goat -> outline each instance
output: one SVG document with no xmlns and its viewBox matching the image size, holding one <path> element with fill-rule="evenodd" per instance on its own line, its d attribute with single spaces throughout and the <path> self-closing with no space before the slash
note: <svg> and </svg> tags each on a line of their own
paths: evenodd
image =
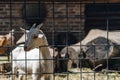
<svg viewBox="0 0 120 80">
<path fill-rule="evenodd" d="M 99 44 L 101 38 L 103 40 L 106 41 L 105 43 L 108 43 L 114 46 L 110 48 L 112 49 L 111 50 L 107 57 L 105 57 L 102 59 L 110 58 L 118 55 L 119 51 L 118 52 L 119 49 L 120 48 L 115 46 L 120 44 L 120 38 L 118 37 L 120 33 L 120 31 L 119 30 L 113 31 L 108 31 L 98 29 L 94 29 L 90 30 L 90 31 L 86 37 L 79 43 L 77 43 L 83 45 L 82 47 L 81 45 L 81 49 L 85 52 L 83 53 L 88 54 L 86 52 L 90 49 L 84 45 L 88 45 L 90 45 L 88 44 L 92 42 L 93 44 L 96 40 L 99 45 L 100 43 Z M 98 63 L 96 61 L 96 65 L 102 61 L 99 60 Z M 104 43 L 103 41 L 101 42 Z"/>
<path fill-rule="evenodd" d="M 21 64 L 25 64 L 25 62 L 25 61 L 29 60 L 28 59 L 30 55 L 33 60 L 33 58 L 36 59 L 30 62 L 32 63 L 30 63 L 28 62 L 30 61 L 26 62 L 28 65 L 28 63 L 31 64 L 35 65 L 34 64 L 35 61 L 37 65 L 37 61 L 38 63 L 40 58 L 41 59 L 43 59 L 42 56 L 43 55 L 40 55 L 37 54 L 39 53 L 40 54 L 42 54 L 37 50 L 40 50 L 36 48 L 29 51 L 25 53 L 25 52 L 22 46 L 23 46 L 23 41 L 24 43 L 25 41 L 25 36 L 27 40 L 26 32 L 27 33 L 30 31 L 21 28 L 21 29 L 24 33 L 21 38 L 17 41 L 17 45 L 18 44 L 22 43 L 22 44 L 17 46 L 12 52 L 13 59 L 11 60 L 13 61 L 12 64 L 13 64 L 12 69 L 14 71 L 12 71 L 14 74 L 17 70 L 19 73 L 19 78 L 17 79 L 21 80 L 23 76 L 22 74 L 25 74 L 25 70 L 23 69 L 28 69 L 28 66 L 27 68 L 25 65 L 18 66 Z M 58 52 L 56 48 L 53 48 L 49 47 L 50 55 L 56 59 L 57 54 L 58 54 Z M 32 74 L 33 67 L 35 69 L 37 68 L 35 67 L 36 65 L 32 67 L 31 66 L 27 65 L 32 68 L 29 68 L 30 69 L 28 70 L 32 72 L 29 72 Z M 57 61 L 55 60 L 54 62 L 56 65 L 52 66 L 55 68 L 59 66 L 56 66 L 57 64 Z M 39 71 L 39 73 L 41 72 L 45 72 L 43 71 Z M 28 58 L 25 58 L 25 54 L 27 57 Z M 33 78 L 35 80 L 36 80 L 34 76 Z M 41 56 L 39 59 L 38 57 L 39 56 Z M 36 58 L 35 56 L 36 54 L 37 56 Z M 22 60 L 22 61 L 19 60 L 23 59 Z M 45 65 L 43 64 L 42 64 L 43 66 Z M 33 56 L 31 56 L 32 54 Z M 42 68 L 44 67 L 40 67 Z M 45 69 L 41 69 L 43 70 Z"/>
<path fill-rule="evenodd" d="M 118 37 L 120 33 L 120 31 L 119 30 L 113 31 L 108 31 L 97 29 L 94 29 L 90 30 L 90 31 L 86 37 L 81 41 L 81 44 L 84 45 L 94 39 L 98 37 L 103 37 L 108 39 L 118 44 L 120 44 L 120 38 Z"/>
<path fill-rule="evenodd" d="M 70 46 L 63 48 L 60 53 L 60 58 L 61 56 L 62 60 L 59 60 L 61 66 L 60 70 L 61 71 L 67 71 L 67 69 L 74 68 L 78 67 L 79 66 L 78 63 L 79 65 L 78 57 L 78 53 Z M 65 58 L 66 58 L 66 59 L 65 60 Z M 63 65 L 61 65 L 61 64 L 62 64 Z"/>
<path fill-rule="evenodd" d="M 1 46 L 0 51 L 0 55 L 5 56 L 3 55 L 8 55 L 7 52 L 8 54 L 9 47 L 13 47 L 14 45 L 14 30 L 10 31 L 8 34 L 4 35 L 0 35 L 0 48 Z"/>
<path fill-rule="evenodd" d="M 36 68 L 37 69 L 40 67 L 44 67 L 44 60 L 40 60 L 40 61 L 38 60 L 43 58 L 41 57 L 44 55 L 42 55 L 40 50 L 37 48 L 35 48 L 31 50 L 26 52 L 24 50 L 24 46 L 23 48 L 24 44 L 22 44 L 18 46 L 11 52 L 12 60 L 12 71 L 13 75 L 12 74 L 11 79 L 12 80 L 13 77 L 14 79 L 14 76 L 13 76 L 17 71 L 18 71 L 21 76 L 19 76 L 19 80 L 23 79 L 22 78 L 22 73 L 25 72 L 24 75 L 26 73 L 30 73 L 34 76 L 36 74 L 40 73 L 40 72 L 36 72 Z M 36 80 L 35 77 L 33 77 L 33 80 Z M 41 68 L 41 72 L 42 70 L 44 71 L 44 68 L 42 69 Z M 43 65 L 40 65 L 41 64 Z"/>
<path fill-rule="evenodd" d="M 80 53 L 81 49 L 81 47 L 85 45 L 89 42 L 96 38 L 101 37 L 103 37 L 112 41 L 117 44 L 120 44 L 120 38 L 118 37 L 120 33 L 120 31 L 108 31 L 96 29 L 94 29 L 90 30 L 90 31 L 86 37 L 81 41 L 75 44 L 71 45 L 71 46 L 76 52 Z"/>
<path fill-rule="evenodd" d="M 25 72 L 25 68 L 28 69 L 28 67 L 29 67 L 29 69 L 31 69 L 31 70 L 29 70 L 30 71 L 30 74 L 32 72 L 32 69 L 33 67 L 29 66 L 31 64 L 31 65 L 34 65 L 37 64 L 37 62 L 40 62 L 39 59 L 42 59 L 42 57 L 41 58 L 39 56 L 43 56 L 38 54 L 39 53 L 39 49 L 36 48 L 36 49 L 33 49 L 27 52 L 24 51 L 23 46 L 24 46 L 24 42 L 25 42 L 25 36 L 27 40 L 26 33 L 28 33 L 30 31 L 21 28 L 21 29 L 25 33 L 21 36 L 21 38 L 17 41 L 17 44 L 20 44 L 20 45 L 17 46 L 15 49 L 13 50 L 11 55 L 12 55 L 12 64 L 13 66 L 12 66 L 12 71 L 14 75 L 17 72 L 19 73 L 19 78 L 18 79 L 21 80 L 23 78 L 23 74 L 27 73 Z M 56 48 L 51 48 L 51 47 L 49 47 L 49 50 L 52 57 L 56 59 L 57 54 L 58 55 L 58 52 Z M 54 64 L 54 68 L 56 68 L 57 62 L 56 60 L 54 62 L 55 64 Z M 24 64 L 27 63 L 26 65 L 27 65 L 27 67 L 25 65 L 20 65 L 20 64 Z M 32 58 L 32 60 L 31 59 L 29 59 L 30 57 Z M 30 60 L 28 62 L 25 61 Z M 31 55 L 34 55 L 34 56 L 31 56 Z M 24 57 L 27 56 L 27 58 Z M 37 55 L 36 57 L 35 55 Z M 35 60 L 33 60 L 34 58 Z M 22 61 L 20 61 L 21 59 Z M 28 66 L 27 64 L 29 64 Z M 11 79 L 12 79 L 12 76 Z M 21 44 L 21 43 L 23 43 Z M 34 54 L 36 54 L 34 55 Z M 30 62 L 30 61 L 32 61 Z M 33 74 L 35 74 L 33 73 Z M 13 76 L 13 77 L 15 77 Z M 33 61 L 32 60 L 33 60 Z M 35 63 L 36 62 L 36 63 Z M 38 63 L 39 64 L 39 63 Z M 57 66 L 58 67 L 58 66 Z M 31 67 L 31 68 L 30 68 Z M 16 70 L 17 69 L 17 70 Z"/>
<path fill-rule="evenodd" d="M 77 43 L 70 46 L 68 46 L 62 49 L 60 53 L 61 57 L 64 58 L 67 53 L 68 55 L 71 54 L 71 53 L 69 53 L 71 50 L 72 48 L 72 52 L 73 55 L 76 54 L 74 55 L 78 54 L 79 56 L 86 57 L 86 51 L 89 49 L 84 45 L 86 45 L 91 41 L 92 41 L 97 38 L 102 37 L 108 39 L 112 42 L 119 45 L 120 44 L 119 40 L 120 42 L 120 38 L 118 37 L 120 33 L 120 31 L 108 31 L 96 29 L 92 29 L 85 38 L 81 41 Z M 90 63 L 91 64 L 91 61 L 87 61 Z M 76 60 L 78 58 L 76 55 Z M 112 54 L 111 57 L 113 56 Z M 90 65 L 91 66 L 92 68 L 92 65 Z M 63 55 L 64 53 L 64 57 Z M 71 57 L 73 57 L 72 55 Z M 73 60 L 72 62 L 74 62 Z"/>
<path fill-rule="evenodd" d="M 57 59 L 58 59 L 58 49 L 55 47 L 49 47 L 49 49 L 50 53 L 54 60 L 54 71 L 56 72 L 59 67 L 59 63 Z M 22 31 L 24 33 L 16 43 L 17 44 L 19 44 L 24 43 L 27 38 L 27 35 L 26 35 L 29 31 L 30 30 L 26 30 L 22 28 L 20 28 Z"/>
<path fill-rule="evenodd" d="M 92 68 L 93 68 L 101 64 L 101 66 L 97 68 L 94 69 L 97 70 L 102 70 L 100 69 L 105 68 L 107 63 L 106 64 L 106 59 L 110 59 L 108 60 L 110 61 L 108 65 L 111 65 L 111 58 L 118 56 L 120 56 L 119 52 L 120 54 L 120 47 L 118 46 L 119 45 L 110 40 L 106 38 L 102 37 L 98 37 L 94 39 L 86 44 L 87 45 L 83 47 L 86 47 L 86 53 L 85 51 L 86 57 L 86 59 L 89 59 L 89 61 L 91 64 Z M 113 68 L 111 66 L 108 68 Z"/>
<path fill-rule="evenodd" d="M 53 64 L 52 57 L 51 57 L 49 49 L 47 40 L 45 35 L 42 31 L 41 29 L 40 31 L 40 26 L 41 28 L 42 24 L 38 25 L 35 29 L 35 23 L 31 28 L 27 35 L 27 40 L 25 42 L 24 49 L 25 51 L 29 51 L 35 48 L 38 48 L 41 53 L 40 54 L 42 55 L 41 59 L 43 59 L 43 64 L 39 64 L 42 66 L 40 67 L 39 65 L 35 65 L 37 66 L 32 68 L 35 70 L 33 73 L 41 73 L 39 74 L 33 74 L 33 79 L 36 80 L 40 80 L 38 79 L 42 77 L 40 76 L 44 76 L 44 79 L 46 80 L 50 80 L 52 78 L 52 74 L 50 73 L 53 73 Z M 41 74 L 44 73 L 46 74 Z M 45 60 L 46 59 L 48 60 Z"/>
</svg>

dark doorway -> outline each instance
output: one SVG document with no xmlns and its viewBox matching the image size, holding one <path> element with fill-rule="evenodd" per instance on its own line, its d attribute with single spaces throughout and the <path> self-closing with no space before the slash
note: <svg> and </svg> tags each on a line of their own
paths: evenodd
<svg viewBox="0 0 120 80">
<path fill-rule="evenodd" d="M 91 4 L 86 4 L 85 9 L 85 30 L 86 34 L 88 33 L 90 29 L 96 29 L 111 30 L 120 30 L 120 4 L 116 3 L 95 3 L 95 4 L 93 3 Z"/>
<path fill-rule="evenodd" d="M 24 5 L 23 8 L 23 18 L 25 21 L 27 25 L 31 27 L 35 22 L 37 25 L 43 22 L 44 22 L 45 18 L 46 18 L 47 12 L 45 5 L 41 3 L 28 3 Z"/>
</svg>

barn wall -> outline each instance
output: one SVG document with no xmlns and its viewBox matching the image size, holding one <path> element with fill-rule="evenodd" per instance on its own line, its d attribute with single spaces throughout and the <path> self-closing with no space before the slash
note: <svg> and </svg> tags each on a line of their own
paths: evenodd
<svg viewBox="0 0 120 80">
<path fill-rule="evenodd" d="M 24 22 L 23 21 L 21 18 L 21 8 L 22 4 L 19 4 L 19 7 L 18 4 L 11 4 L 11 5 L 8 3 L 1 3 L 0 6 L 0 16 L 1 14 L 0 19 L 0 31 L 7 31 L 11 29 L 12 28 L 18 28 L 16 26 L 22 25 L 20 24 Z"/>
<path fill-rule="evenodd" d="M 46 35 L 48 38 L 49 43 L 52 44 L 53 42 L 53 36 L 57 37 L 56 36 L 56 34 L 59 32 L 66 32 L 68 31 L 72 33 L 80 40 L 83 37 L 77 37 L 78 36 L 83 36 L 84 30 L 83 32 L 84 26 L 84 5 L 80 5 L 80 4 L 76 2 L 75 4 L 75 2 L 66 4 L 65 2 L 58 2 L 54 3 L 54 6 L 53 3 L 48 2 L 48 4 L 46 1 L 45 5 L 47 10 L 47 16 L 45 21 L 44 22 L 44 27 L 42 27 L 43 31 L 47 34 Z M 10 3 L 12 4 L 5 2 L 0 2 L 1 3 L 0 6 L 0 16 L 1 14 L 0 23 L 0 31 L 2 35 L 6 30 L 8 32 L 12 28 L 16 29 L 17 38 L 21 37 L 20 36 L 17 31 L 21 31 L 19 29 L 20 26 L 21 28 L 21 26 L 25 28 L 25 23 L 23 19 L 22 18 L 22 9 L 24 5 L 24 4 L 19 2 L 15 3 L 17 2 Z M 83 15 L 83 18 L 80 16 Z M 80 14 L 81 13 L 83 14 Z"/>
<path fill-rule="evenodd" d="M 45 31 L 49 30 L 51 34 L 46 34 L 51 37 L 48 38 L 52 38 L 49 40 L 52 40 L 53 37 L 51 36 L 55 36 L 56 39 L 56 35 L 61 33 L 64 32 L 70 32 L 76 36 L 78 40 L 81 40 L 84 34 L 83 35 L 84 31 L 84 16 L 83 18 L 84 14 L 84 7 L 82 4 L 81 7 L 79 3 L 70 3 L 66 4 L 65 2 L 60 2 L 62 3 L 54 3 L 54 7 L 52 3 L 50 3 L 46 4 L 47 9 L 48 13 L 48 15 L 45 22 L 45 28 L 42 29 Z M 49 42 L 52 43 L 52 42 L 53 41 Z"/>
</svg>

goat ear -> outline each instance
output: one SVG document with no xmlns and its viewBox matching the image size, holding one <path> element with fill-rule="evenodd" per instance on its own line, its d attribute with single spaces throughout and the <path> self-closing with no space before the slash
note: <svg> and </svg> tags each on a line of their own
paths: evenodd
<svg viewBox="0 0 120 80">
<path fill-rule="evenodd" d="M 24 33 L 28 33 L 30 31 L 28 30 L 23 29 L 25 28 L 20 27 L 20 30 Z"/>
<path fill-rule="evenodd" d="M 9 31 L 9 36 L 14 35 L 14 31 L 16 30 L 12 29 L 13 30 Z"/>
<path fill-rule="evenodd" d="M 42 23 L 38 25 L 37 28 L 38 29 L 40 29 L 43 25 L 43 23 Z"/>
<path fill-rule="evenodd" d="M 24 28 L 20 27 L 20 30 L 25 33 L 26 31 Z"/>
</svg>

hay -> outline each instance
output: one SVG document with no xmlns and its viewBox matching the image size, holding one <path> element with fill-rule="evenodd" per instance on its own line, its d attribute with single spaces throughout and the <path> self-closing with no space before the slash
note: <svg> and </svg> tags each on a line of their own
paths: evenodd
<svg viewBox="0 0 120 80">
<path fill-rule="evenodd" d="M 115 72 L 105 70 L 100 72 L 95 72 L 88 68 L 84 68 L 80 69 L 78 68 L 74 68 L 76 69 L 72 69 L 68 70 L 71 72 L 69 73 L 70 72 L 66 73 L 55 73 L 54 75 L 54 79 L 52 80 L 120 80 L 120 74 L 115 71 Z M 1 74 L 0 76 L 0 80 L 9 80 L 10 77 L 7 77 L 10 75 L 5 75 Z M 24 80 L 32 80 L 32 77 L 29 75 L 27 75 L 27 79 L 24 75 Z"/>
</svg>

